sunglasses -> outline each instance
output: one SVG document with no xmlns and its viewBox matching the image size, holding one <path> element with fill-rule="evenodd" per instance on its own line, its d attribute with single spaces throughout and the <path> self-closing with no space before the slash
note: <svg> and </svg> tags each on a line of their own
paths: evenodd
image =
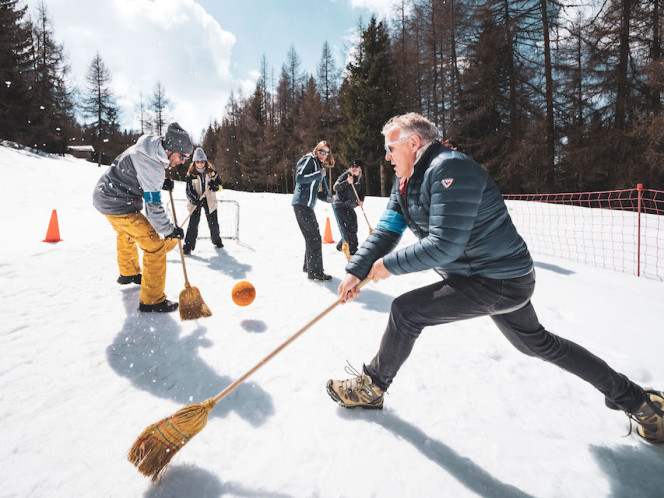
<svg viewBox="0 0 664 498">
<path fill-rule="evenodd" d="M 205 164 L 205 161 L 203 160 L 201 161 L 195 161 L 196 164 Z"/>
<path fill-rule="evenodd" d="M 358 165 L 351 165 L 350 168 L 360 168 L 360 166 Z"/>
<path fill-rule="evenodd" d="M 392 152 L 391 146 L 392 146 L 396 144 L 401 143 L 408 141 L 410 137 L 406 137 L 398 140 L 386 143 L 384 146 L 387 156 L 391 156 L 393 151 Z"/>
<path fill-rule="evenodd" d="M 318 153 L 326 156 L 330 154 L 330 151 L 322 149 L 320 149 L 316 152 Z"/>
</svg>

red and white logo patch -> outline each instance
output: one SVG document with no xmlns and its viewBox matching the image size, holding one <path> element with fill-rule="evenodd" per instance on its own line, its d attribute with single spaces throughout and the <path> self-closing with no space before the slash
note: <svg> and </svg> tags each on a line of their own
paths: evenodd
<svg viewBox="0 0 664 498">
<path fill-rule="evenodd" d="M 452 179 L 454 178 L 446 178 L 441 180 L 442 185 L 446 188 L 446 189 L 450 187 L 454 180 Z"/>
</svg>

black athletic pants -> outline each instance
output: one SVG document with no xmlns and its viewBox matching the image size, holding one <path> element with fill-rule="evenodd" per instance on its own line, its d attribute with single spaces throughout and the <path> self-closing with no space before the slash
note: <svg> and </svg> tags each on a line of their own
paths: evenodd
<svg viewBox="0 0 664 498">
<path fill-rule="evenodd" d="M 307 206 L 298 205 L 293 206 L 297 221 L 305 240 L 305 256 L 303 269 L 307 272 L 309 276 L 319 275 L 323 273 L 322 251 L 322 243 L 319 226 L 313 209 Z"/>
<path fill-rule="evenodd" d="M 185 238 L 184 251 L 193 251 L 195 248 L 198 232 L 202 208 L 205 210 L 207 221 L 209 228 L 212 243 L 217 246 L 221 245 L 220 230 L 218 221 L 217 210 L 210 212 L 206 201 L 202 207 L 200 206 L 196 207 L 190 218 Z"/>
<path fill-rule="evenodd" d="M 338 218 L 339 224 L 345 240 L 348 244 L 350 254 L 353 255 L 357 251 L 358 245 L 358 237 L 357 239 L 358 225 L 357 216 L 355 210 L 351 208 L 343 206 L 335 206 L 335 210 Z"/>
<path fill-rule="evenodd" d="M 591 384 L 622 409 L 630 413 L 636 410 L 645 400 L 645 394 L 642 388 L 632 382 L 625 376 L 615 371 L 602 360 L 577 344 L 548 332 L 539 322 L 530 300 L 535 286 L 535 274 L 532 272 L 526 276 L 509 279 L 491 279 L 479 277 L 450 276 L 441 282 L 413 290 L 396 298 L 392 304 L 388 323 L 377 354 L 364 370 L 380 388 L 388 389 L 399 369 L 408 357 L 416 340 L 424 327 L 489 315 L 504 335 L 519 351 L 552 363 L 576 375 Z"/>
</svg>

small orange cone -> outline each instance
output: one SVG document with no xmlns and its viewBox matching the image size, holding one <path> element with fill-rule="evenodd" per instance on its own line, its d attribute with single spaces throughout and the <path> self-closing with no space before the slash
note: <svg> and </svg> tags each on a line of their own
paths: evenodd
<svg viewBox="0 0 664 498">
<path fill-rule="evenodd" d="M 42 242 L 47 242 L 52 243 L 62 241 L 60 237 L 58 224 L 57 213 L 55 209 L 54 209 L 51 216 L 50 221 L 47 232 L 46 237 Z"/>
<path fill-rule="evenodd" d="M 324 243 L 332 243 L 336 242 L 333 239 L 331 231 L 331 227 L 329 217 L 326 220 L 326 224 L 324 233 L 323 242 Z"/>
</svg>

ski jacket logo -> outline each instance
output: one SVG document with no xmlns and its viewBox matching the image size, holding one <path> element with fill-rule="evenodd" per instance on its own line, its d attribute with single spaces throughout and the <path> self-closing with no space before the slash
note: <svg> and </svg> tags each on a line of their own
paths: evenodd
<svg viewBox="0 0 664 498">
<path fill-rule="evenodd" d="M 446 178 L 441 180 L 442 185 L 446 188 L 446 189 L 450 187 L 454 180 L 452 179 L 454 178 Z"/>
</svg>

